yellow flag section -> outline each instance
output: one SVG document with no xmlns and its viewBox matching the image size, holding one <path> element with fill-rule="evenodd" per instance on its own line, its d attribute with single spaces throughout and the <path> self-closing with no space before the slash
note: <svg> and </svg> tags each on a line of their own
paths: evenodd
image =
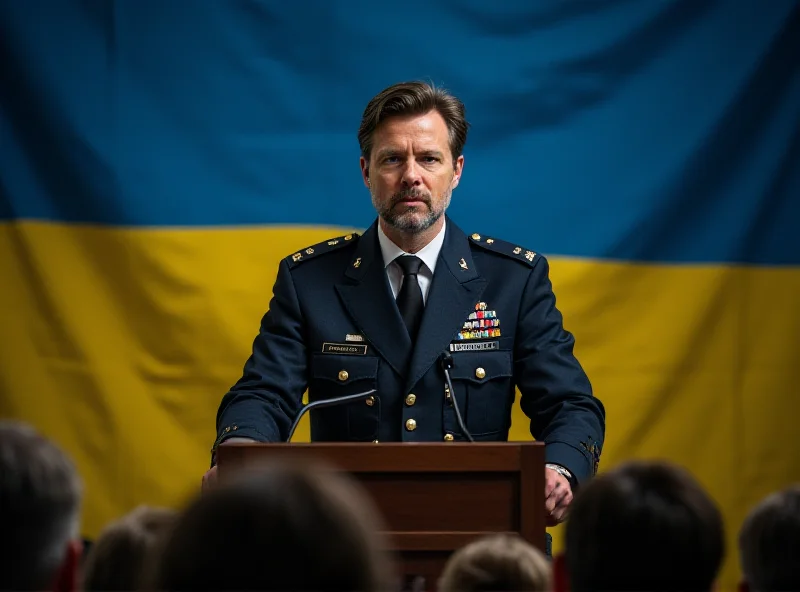
<svg viewBox="0 0 800 592">
<path fill-rule="evenodd" d="M 0 224 L 0 256 L 3 351 L 0 357 L 0 415 L 28 420 L 65 447 L 75 459 L 86 484 L 84 534 L 93 538 L 104 524 L 141 503 L 177 506 L 198 489 L 215 435 L 215 415 L 220 398 L 237 379 L 268 303 L 278 261 L 296 250 L 352 229 L 271 227 L 201 230 L 131 230 L 38 223 Z M 737 579 L 735 536 L 746 510 L 766 493 L 800 479 L 800 461 L 794 433 L 798 420 L 798 386 L 800 382 L 800 269 L 650 265 L 551 258 L 552 278 L 567 328 L 577 336 L 577 353 L 607 409 L 607 438 L 600 471 L 631 458 L 666 458 L 688 467 L 716 499 L 726 516 L 729 546 L 723 584 L 731 587 Z M 515 406 L 512 439 L 530 439 L 526 419 Z M 554 529 L 555 551 L 563 544 L 561 529 Z M 308 439 L 307 421 L 295 438 Z"/>
</svg>

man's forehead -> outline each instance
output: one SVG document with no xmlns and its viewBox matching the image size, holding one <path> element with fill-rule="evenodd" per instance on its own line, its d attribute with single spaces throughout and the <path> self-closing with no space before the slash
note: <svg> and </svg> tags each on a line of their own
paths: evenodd
<svg viewBox="0 0 800 592">
<path fill-rule="evenodd" d="M 430 114 L 389 118 L 381 123 L 376 130 L 373 137 L 373 148 L 376 153 L 413 150 L 418 151 L 445 151 L 449 149 L 449 136 L 446 124 L 439 114 L 435 111 Z"/>
</svg>

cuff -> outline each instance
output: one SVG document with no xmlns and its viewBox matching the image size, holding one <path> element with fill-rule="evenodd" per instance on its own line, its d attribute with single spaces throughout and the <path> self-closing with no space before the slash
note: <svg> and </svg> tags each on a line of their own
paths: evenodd
<svg viewBox="0 0 800 592">
<path fill-rule="evenodd" d="M 568 470 L 572 475 L 571 485 L 574 491 L 579 484 L 585 481 L 592 476 L 591 468 L 587 459 L 583 452 L 571 445 L 564 442 L 553 442 L 551 443 L 546 443 L 545 452 L 545 462 L 560 465 Z"/>
</svg>

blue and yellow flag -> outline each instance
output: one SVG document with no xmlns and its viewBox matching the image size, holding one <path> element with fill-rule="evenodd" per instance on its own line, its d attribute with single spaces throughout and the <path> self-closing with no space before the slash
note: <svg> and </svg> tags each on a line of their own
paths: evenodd
<svg viewBox="0 0 800 592">
<path fill-rule="evenodd" d="M 730 548 L 723 584 L 736 581 L 736 532 L 747 509 L 765 494 L 800 478 L 800 453 L 795 442 L 800 374 L 800 9 L 796 0 L 753 2 L 487 2 L 377 4 L 369 1 L 325 2 L 90 0 L 78 3 L 28 0 L 0 3 L 0 266 L 1 278 L 0 413 L 32 422 L 73 454 L 87 485 L 84 531 L 91 538 L 108 521 L 142 503 L 177 505 L 198 488 L 214 438 L 216 405 L 240 372 L 269 301 L 278 261 L 299 248 L 370 224 L 375 214 L 359 177 L 356 132 L 364 105 L 379 90 L 400 80 L 423 79 L 445 86 L 465 101 L 470 125 L 465 172 L 449 213 L 465 231 L 499 236 L 549 256 L 559 306 L 577 340 L 577 352 L 609 414 L 601 471 L 629 458 L 668 458 L 691 469 L 725 511 Z M 529 439 L 525 418 L 515 408 L 514 438 Z"/>
</svg>

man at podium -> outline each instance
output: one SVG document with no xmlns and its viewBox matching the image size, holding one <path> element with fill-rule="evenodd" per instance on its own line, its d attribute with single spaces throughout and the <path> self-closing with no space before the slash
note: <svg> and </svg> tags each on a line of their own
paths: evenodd
<svg viewBox="0 0 800 592">
<path fill-rule="evenodd" d="M 215 480 L 214 452 L 221 443 L 235 439 L 274 442 L 288 440 L 302 408 L 302 395 L 308 389 L 310 413 L 311 441 L 406 442 L 441 441 L 507 441 L 516 386 L 521 394 L 521 408 L 530 419 L 531 434 L 546 445 L 546 507 L 551 525 L 562 520 L 576 487 L 596 472 L 605 431 L 605 411 L 573 353 L 574 337 L 563 328 L 562 316 L 556 307 L 546 259 L 527 247 L 484 234 L 477 228 L 467 236 L 445 213 L 464 168 L 463 152 L 468 126 L 462 101 L 441 89 L 417 82 L 396 84 L 382 91 L 366 105 L 358 134 L 362 178 L 379 216 L 366 233 L 339 236 L 288 255 L 280 264 L 272 298 L 240 379 L 222 399 L 217 416 L 218 435 L 212 451 L 212 468 L 204 478 L 205 485 Z"/>
</svg>

